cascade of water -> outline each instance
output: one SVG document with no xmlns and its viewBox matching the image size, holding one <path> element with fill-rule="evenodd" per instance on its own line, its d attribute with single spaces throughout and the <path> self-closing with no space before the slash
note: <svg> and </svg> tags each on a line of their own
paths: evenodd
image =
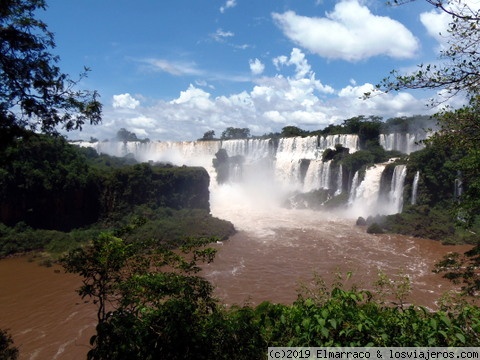
<svg viewBox="0 0 480 360">
<path fill-rule="evenodd" d="M 337 135 L 282 138 L 278 140 L 278 145 L 275 149 L 274 142 L 270 139 L 245 139 L 220 141 L 150 142 L 146 143 L 130 142 L 125 144 L 121 142 L 83 143 L 78 145 L 94 147 L 99 153 L 121 156 L 132 153 L 138 161 L 151 161 L 170 162 L 176 165 L 201 166 L 206 168 L 213 180 L 217 177 L 211 161 L 220 148 L 225 149 L 229 157 L 244 156 L 243 160 L 231 164 L 231 177 L 244 182 L 249 182 L 251 186 L 262 183 L 264 187 L 279 190 L 298 190 L 306 192 L 319 189 L 335 189 L 335 195 L 342 194 L 343 170 L 341 166 L 335 171 L 331 170 L 332 162 L 323 162 L 321 157 L 325 149 L 334 148 L 337 143 L 349 148 L 351 152 L 358 150 L 358 135 Z M 378 165 L 367 170 L 365 179 L 359 184 L 359 173 L 355 173 L 349 192 L 349 207 L 354 208 L 368 208 L 367 212 L 383 211 L 377 207 L 380 178 L 384 165 Z M 403 178 L 399 178 L 398 182 L 393 184 L 389 202 L 395 203 L 393 213 L 399 210 L 402 199 L 398 196 Z M 398 143 L 398 134 L 384 134 L 380 137 L 385 146 Z"/>
<path fill-rule="evenodd" d="M 318 144 L 319 148 L 323 151 L 327 149 L 327 148 L 334 149 L 335 145 L 339 144 L 345 147 L 350 149 L 350 154 L 359 150 L 359 140 L 357 135 L 349 134 L 340 134 L 336 135 L 321 136 L 318 140 Z"/>
<path fill-rule="evenodd" d="M 395 150 L 407 154 L 409 154 L 415 151 L 421 150 L 424 146 L 417 142 L 427 138 L 429 134 L 419 133 L 392 133 L 388 134 L 380 134 L 379 139 L 380 144 L 385 150 L 390 151 Z"/>
<path fill-rule="evenodd" d="M 335 196 L 342 194 L 343 190 L 343 168 L 341 163 L 339 166 L 337 177 L 337 188 L 335 194 Z"/>
<path fill-rule="evenodd" d="M 350 206 L 352 205 L 354 201 L 356 196 L 356 192 L 359 184 L 359 173 L 360 172 L 356 171 L 352 180 L 352 182 L 349 195 L 348 204 Z"/>
<path fill-rule="evenodd" d="M 415 174 L 412 187 L 411 204 L 414 205 L 417 203 L 417 199 L 418 185 L 420 174 L 418 170 Z"/>
<path fill-rule="evenodd" d="M 221 147 L 227 151 L 228 156 L 233 156 L 240 155 L 245 157 L 247 162 L 251 162 L 259 160 L 264 158 L 270 155 L 273 151 L 270 139 L 238 139 L 234 140 L 227 140 L 221 141 Z"/>
<path fill-rule="evenodd" d="M 381 213 L 378 208 L 378 201 L 380 186 L 380 182 L 382 174 L 387 164 L 377 164 L 367 169 L 366 171 L 364 180 L 357 186 L 353 196 L 350 193 L 352 200 L 349 199 L 350 209 L 351 214 L 364 215 Z M 352 190 L 354 188 L 352 183 Z"/>
<path fill-rule="evenodd" d="M 391 189 L 389 193 L 388 200 L 389 198 L 389 203 L 386 208 L 386 212 L 384 213 L 391 214 L 398 213 L 402 211 L 403 205 L 403 193 L 404 183 L 406 175 L 406 165 L 397 165 L 394 169 L 391 184 Z"/>
<path fill-rule="evenodd" d="M 331 164 L 331 160 L 326 162 L 319 160 L 311 160 L 306 174 L 303 187 L 303 191 L 307 192 L 319 189 L 329 189 L 330 174 Z"/>
</svg>

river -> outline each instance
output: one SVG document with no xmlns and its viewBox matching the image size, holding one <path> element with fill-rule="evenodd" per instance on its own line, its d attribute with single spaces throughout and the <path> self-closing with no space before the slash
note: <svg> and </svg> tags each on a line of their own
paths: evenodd
<svg viewBox="0 0 480 360">
<path fill-rule="evenodd" d="M 216 294 L 225 304 L 257 304 L 265 300 L 289 304 L 296 299 L 300 284 L 308 284 L 316 273 L 330 280 L 335 272 L 353 272 L 352 281 L 368 289 L 377 277 L 378 271 L 383 271 L 393 278 L 402 273 L 411 277 L 413 292 L 407 301 L 434 308 L 436 299 L 453 285 L 432 272 L 433 264 L 445 254 L 451 251 L 464 252 L 469 246 L 443 246 L 439 242 L 396 235 L 374 235 L 365 233 L 365 228 L 355 226 L 355 220 L 341 213 L 283 209 L 268 202 L 261 202 L 259 197 L 247 197 L 236 189 L 225 187 L 212 195 L 212 214 L 233 222 L 239 232 L 226 241 L 213 245 L 219 250 L 214 263 L 205 266 L 202 274 L 216 286 Z M 94 330 L 96 318 L 95 308 L 92 304 L 83 302 L 75 292 L 82 282 L 74 275 L 64 273 L 59 267 L 47 268 L 30 261 L 25 257 L 0 260 L 0 328 L 8 328 L 20 350 L 20 359 L 84 359 L 89 348 L 88 341 Z"/>
</svg>

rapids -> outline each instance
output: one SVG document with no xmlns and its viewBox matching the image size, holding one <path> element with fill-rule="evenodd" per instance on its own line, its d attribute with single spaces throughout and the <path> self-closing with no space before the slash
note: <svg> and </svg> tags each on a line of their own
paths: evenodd
<svg viewBox="0 0 480 360">
<path fill-rule="evenodd" d="M 296 299 L 299 287 L 310 282 L 316 272 L 328 282 L 338 273 L 353 272 L 352 281 L 362 287 L 372 290 L 372 283 L 377 280 L 379 271 L 383 272 L 393 279 L 403 274 L 410 278 L 413 290 L 408 299 L 411 303 L 435 308 L 436 302 L 445 291 L 452 288 L 452 284 L 439 275 L 432 273 L 433 264 L 450 251 L 465 252 L 470 246 L 445 246 L 436 241 L 389 234 L 381 235 L 367 234 L 364 227 L 355 226 L 355 218 L 350 218 L 343 213 L 288 209 L 282 208 L 271 202 L 258 202 L 260 194 L 249 194 L 243 189 L 231 185 L 219 187 L 212 196 L 212 214 L 234 222 L 239 232 L 227 241 L 216 245 L 218 253 L 214 262 L 205 268 L 204 274 L 217 288 L 216 293 L 227 304 L 258 303 L 265 300 L 289 304 Z"/>
</svg>

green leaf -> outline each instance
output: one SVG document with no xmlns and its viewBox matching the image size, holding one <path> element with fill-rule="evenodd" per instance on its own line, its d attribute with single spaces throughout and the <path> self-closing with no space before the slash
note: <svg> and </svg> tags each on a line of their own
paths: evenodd
<svg viewBox="0 0 480 360">
<path fill-rule="evenodd" d="M 460 333 L 456 333 L 455 337 L 456 336 L 459 339 L 462 344 L 465 344 L 466 341 L 464 335 Z"/>
</svg>

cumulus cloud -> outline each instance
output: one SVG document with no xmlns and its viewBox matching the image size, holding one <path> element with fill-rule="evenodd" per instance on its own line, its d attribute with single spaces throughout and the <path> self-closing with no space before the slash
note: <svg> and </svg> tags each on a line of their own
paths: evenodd
<svg viewBox="0 0 480 360">
<path fill-rule="evenodd" d="M 265 65 L 257 58 L 253 60 L 249 60 L 249 63 L 250 69 L 253 75 L 258 75 L 262 74 L 265 68 Z"/>
<path fill-rule="evenodd" d="M 273 59 L 273 62 L 278 71 L 280 70 L 282 65 L 291 65 L 295 66 L 296 72 L 295 78 L 299 79 L 304 77 L 311 72 L 311 68 L 307 61 L 303 52 L 299 48 L 294 48 L 291 53 L 289 58 L 283 55 Z"/>
<path fill-rule="evenodd" d="M 279 27 L 288 38 L 300 46 L 316 54 L 329 59 L 341 59 L 353 62 L 379 55 L 385 55 L 395 58 L 410 58 L 414 56 L 419 46 L 418 41 L 408 29 L 399 22 L 388 17 L 373 15 L 366 6 L 362 5 L 356 0 L 342 0 L 336 4 L 334 10 L 323 17 L 309 17 L 299 15 L 292 11 L 288 11 L 284 13 L 273 13 L 272 16 Z"/>
<path fill-rule="evenodd" d="M 126 94 L 113 95 L 113 102 L 112 104 L 114 108 L 121 108 L 134 109 L 140 105 L 140 101 L 131 96 L 129 93 L 124 93 Z"/>
<path fill-rule="evenodd" d="M 212 90 L 191 84 L 170 101 L 160 100 L 145 105 L 136 103 L 134 110 L 124 111 L 135 98 L 127 94 L 117 95 L 114 102 L 125 106 L 113 106 L 109 109 L 105 109 L 104 119 L 101 129 L 95 128 L 92 136 L 102 139 L 113 138 L 118 130 L 123 127 L 134 132 L 140 137 L 147 137 L 153 140 L 173 140 L 178 141 L 199 139 L 207 130 L 213 130 L 218 134 L 228 127 L 249 128 L 256 135 L 279 131 L 285 126 L 294 125 L 307 130 L 316 130 L 358 115 L 377 115 L 385 118 L 421 114 L 427 113 L 426 99 L 417 99 L 407 92 L 389 93 L 378 92 L 366 101 L 362 99 L 364 93 L 371 92 L 374 86 L 368 83 L 358 84 L 353 80 L 348 81 L 342 88 L 336 89 L 322 83 L 311 69 L 304 52 L 295 47 L 289 54 L 276 57 L 273 61 L 278 67 L 278 73 L 273 76 L 258 76 L 253 87 L 228 95 L 214 95 Z M 285 76 L 282 72 L 286 67 L 294 67 L 294 76 Z M 90 135 L 87 126 L 82 133 L 83 138 Z M 99 130 L 106 135 L 98 135 Z"/>
<path fill-rule="evenodd" d="M 228 9 L 231 8 L 235 7 L 237 4 L 236 0 L 227 0 L 225 4 L 224 5 L 220 7 L 220 12 L 223 13 Z"/>
<path fill-rule="evenodd" d="M 211 109 L 213 105 L 209 98 L 210 98 L 210 94 L 203 90 L 194 86 L 194 85 L 190 84 L 187 90 L 181 92 L 179 98 L 175 99 L 170 102 L 172 104 L 183 104 L 193 108 L 197 108 L 202 110 L 206 110 Z"/>
</svg>

